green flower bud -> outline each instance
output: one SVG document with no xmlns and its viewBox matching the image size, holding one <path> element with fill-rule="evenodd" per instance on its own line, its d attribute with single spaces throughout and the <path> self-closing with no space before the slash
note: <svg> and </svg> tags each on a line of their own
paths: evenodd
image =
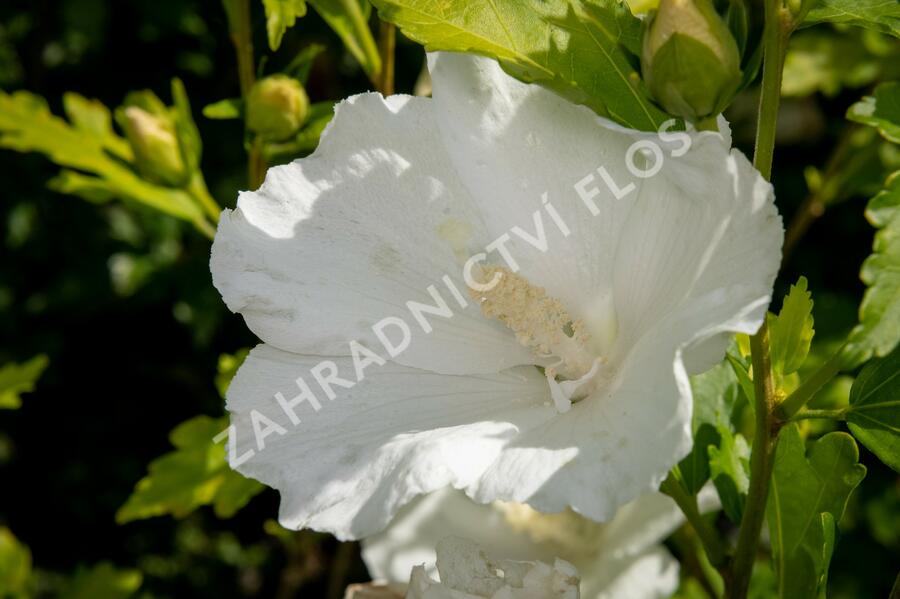
<svg viewBox="0 0 900 599">
<path fill-rule="evenodd" d="M 186 183 L 188 173 L 181 152 L 172 121 L 163 116 L 149 112 L 133 104 L 124 108 L 120 122 L 133 150 L 137 167 L 143 176 L 149 180 L 171 186 L 180 186 Z"/>
<path fill-rule="evenodd" d="M 741 83 L 740 56 L 736 42 L 710 0 L 661 0 L 658 11 L 650 20 L 644 35 L 641 61 L 644 78 L 654 99 L 670 113 L 694 122 L 719 114 L 728 104 Z"/>
<path fill-rule="evenodd" d="M 309 100 L 302 86 L 296 79 L 283 75 L 273 75 L 257 82 L 253 87 L 247 100 L 247 127 L 267 141 L 282 141 L 294 135 L 306 119 L 309 105 Z"/>
</svg>

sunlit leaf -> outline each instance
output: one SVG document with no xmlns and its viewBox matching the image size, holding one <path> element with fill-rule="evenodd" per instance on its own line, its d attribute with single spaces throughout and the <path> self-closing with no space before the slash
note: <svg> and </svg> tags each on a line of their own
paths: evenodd
<svg viewBox="0 0 900 599">
<path fill-rule="evenodd" d="M 381 72 L 381 59 L 377 45 L 373 37 L 368 22 L 371 11 L 371 6 L 367 0 L 308 0 L 310 4 L 342 40 L 346 48 L 356 59 L 371 79 Z"/>
<path fill-rule="evenodd" d="M 804 24 L 808 25 L 822 22 L 841 23 L 872 29 L 900 37 L 900 4 L 895 0 L 819 0 L 807 15 Z"/>
<path fill-rule="evenodd" d="M 0 368 L 0 409 L 18 409 L 21 405 L 21 394 L 30 392 L 34 390 L 35 384 L 47 366 L 49 361 L 45 355 L 38 355 L 21 364 L 11 363 L 6 364 Z"/>
<path fill-rule="evenodd" d="M 860 307 L 860 323 L 851 334 L 845 353 L 848 366 L 862 364 L 872 356 L 883 357 L 890 353 L 900 341 L 900 171 L 891 174 L 880 192 L 870 200 L 865 214 L 870 223 L 878 229 L 873 246 L 873 252 L 864 263 L 860 274 L 863 281 L 868 287 Z M 885 138 L 897 141 L 900 137 L 900 83 L 883 84 L 876 89 L 875 94 L 854 105 L 849 112 L 849 117 L 877 128 Z"/>
<path fill-rule="evenodd" d="M 228 426 L 227 418 L 213 418 L 206 416 L 197 416 L 177 426 L 169 436 L 175 450 L 151 462 L 146 476 L 138 482 L 133 493 L 115 515 L 117 522 L 122 523 L 167 514 L 182 518 L 203 505 L 214 505 L 218 514 L 224 517 L 230 516 L 263 488 L 258 482 L 243 478 L 229 467 L 226 461 L 226 449 L 224 443 L 215 443 L 212 439 Z M 242 481 L 228 480 L 239 477 Z"/>
<path fill-rule="evenodd" d="M 874 360 L 865 366 L 856 379 L 850 392 L 850 406 L 847 417 L 849 427 L 854 436 L 885 463 L 900 473 L 900 346 L 886 358 Z"/>
<path fill-rule="evenodd" d="M 809 352 L 811 341 L 814 335 L 812 310 L 813 302 L 807 288 L 807 280 L 801 276 L 797 283 L 791 286 L 789 293 L 785 298 L 778 316 L 769 315 L 768 320 L 770 335 L 772 369 L 779 374 L 786 375 L 797 371 L 803 364 Z"/>
<path fill-rule="evenodd" d="M 830 28 L 812 28 L 792 36 L 785 61 L 782 91 L 785 96 L 806 96 L 818 92 L 828 96 L 834 96 L 847 88 L 860 88 L 881 79 L 887 79 L 900 74 L 900 46 L 893 40 L 876 32 L 853 29 L 845 31 L 835 31 Z M 877 41 L 887 41 L 887 52 L 882 51 Z"/>
<path fill-rule="evenodd" d="M 87 569 L 79 570 L 65 586 L 62 592 L 58 595 L 59 599 L 125 599 L 132 596 L 141 586 L 143 577 L 140 571 L 119 569 L 106 562 L 102 562 Z"/>
<path fill-rule="evenodd" d="M 122 160 L 133 158 L 125 140 L 111 132 L 105 125 L 106 115 L 96 104 L 70 94 L 67 101 L 68 110 L 75 118 L 78 125 L 74 126 L 51 113 L 42 98 L 26 92 L 6 93 L 0 91 L 0 146 L 22 152 L 38 152 L 44 154 L 53 162 L 68 169 L 51 181 L 51 188 L 64 193 L 69 193 L 95 201 L 105 201 L 115 198 L 144 205 L 178 218 L 191 222 L 208 231 L 209 227 L 197 202 L 183 190 L 156 185 L 142 179 L 133 167 Z"/>
<path fill-rule="evenodd" d="M 297 19 L 304 16 L 307 10 L 305 0 L 263 0 L 263 5 L 266 17 L 266 27 L 269 45 L 273 51 L 280 47 L 283 36 L 288 29 L 294 26 Z"/>
<path fill-rule="evenodd" d="M 785 426 L 779 437 L 767 507 L 767 517 L 780 598 L 789 599 L 815 599 L 824 587 L 834 543 L 835 528 L 842 518 L 849 496 L 866 475 L 866 467 L 858 463 L 858 449 L 852 437 L 844 433 L 830 433 L 814 442 L 807 454 L 805 444 L 796 425 Z"/>
<path fill-rule="evenodd" d="M 868 96 L 851 106 L 847 114 L 849 119 L 874 127 L 887 139 L 895 143 L 900 143 L 900 82 L 894 81 L 879 85 L 872 96 Z"/>
<path fill-rule="evenodd" d="M 861 277 L 868 287 L 860 307 L 860 324 L 852 331 L 846 351 L 849 365 L 861 364 L 872 356 L 884 356 L 891 352 L 900 340 L 900 171 L 890 176 L 885 188 L 869 202 L 866 215 L 871 224 L 879 229 L 876 234 L 872 253 L 862 265 Z"/>
<path fill-rule="evenodd" d="M 217 517 L 230 518 L 263 489 L 262 485 L 233 471 L 227 463 L 225 443 L 214 443 L 214 438 L 228 426 L 228 418 L 212 418 L 208 416 L 197 416 L 177 426 L 169 435 L 175 450 L 151 462 L 148 474 L 137 484 L 134 492 L 116 514 L 117 521 L 121 523 L 166 514 L 182 517 L 204 505 L 212 505 Z M 216 381 L 217 388 L 223 398 L 232 378 L 250 350 L 242 349 L 235 353 L 220 356 Z"/>
<path fill-rule="evenodd" d="M 382 18 L 397 24 L 407 36 L 425 45 L 426 49 L 476 53 L 495 58 L 508 73 L 524 81 L 540 83 L 576 103 L 583 104 L 624 125 L 641 130 L 655 130 L 670 117 L 652 103 L 640 78 L 633 65 L 633 56 L 639 45 L 641 25 L 624 4 L 615 0 L 575 1 L 553 0 L 502 0 L 470 2 L 448 2 L 440 0 L 372 0 Z"/>
</svg>

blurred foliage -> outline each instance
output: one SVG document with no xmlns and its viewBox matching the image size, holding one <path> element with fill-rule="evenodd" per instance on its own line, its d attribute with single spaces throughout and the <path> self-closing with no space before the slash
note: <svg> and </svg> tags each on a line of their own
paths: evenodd
<svg viewBox="0 0 900 599">
<path fill-rule="evenodd" d="M 48 365 L 47 356 L 39 355 L 21 364 L 10 363 L 0 367 L 0 409 L 18 409 L 21 405 L 21 394 L 33 391 L 37 380 Z"/>
</svg>

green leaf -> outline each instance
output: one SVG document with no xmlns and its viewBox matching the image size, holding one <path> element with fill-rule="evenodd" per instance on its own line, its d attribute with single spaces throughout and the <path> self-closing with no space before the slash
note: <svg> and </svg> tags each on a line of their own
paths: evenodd
<svg viewBox="0 0 900 599">
<path fill-rule="evenodd" d="M 8 528 L 0 526 L 0 597 L 24 597 L 29 596 L 30 585 L 32 578 L 32 557 L 29 548 L 18 540 Z"/>
<path fill-rule="evenodd" d="M 238 119 L 242 118 L 243 106 L 243 101 L 239 98 L 228 98 L 208 105 L 203 108 L 202 113 L 206 118 L 217 120 L 223 120 Z"/>
<path fill-rule="evenodd" d="M 835 31 L 830 28 L 814 28 L 799 33 L 791 37 L 785 62 L 782 91 L 785 96 L 806 96 L 819 92 L 832 98 L 847 88 L 857 88 L 869 85 L 880 79 L 884 80 L 900 74 L 900 48 L 893 39 L 874 32 L 855 29 L 844 31 Z M 873 36 L 879 42 L 886 42 L 887 49 L 881 49 L 880 45 L 872 42 Z"/>
<path fill-rule="evenodd" d="M 202 143 L 200 135 L 193 117 L 188 97 L 183 84 L 179 78 L 173 78 L 171 82 L 171 90 L 173 102 L 173 106 L 171 110 L 181 151 L 190 171 L 194 172 L 198 171 L 202 152 Z"/>
<path fill-rule="evenodd" d="M 125 599 L 132 596 L 140 587 L 142 583 L 142 573 L 137 570 L 121 570 L 106 562 L 102 562 L 89 568 L 78 571 L 59 595 L 59 599 Z"/>
<path fill-rule="evenodd" d="M 246 479 L 231 469 L 226 462 L 226 449 L 223 443 L 214 443 L 213 438 L 228 427 L 227 418 L 213 418 L 206 416 L 197 416 L 178 425 L 169 435 L 175 450 L 151 462 L 146 476 L 138 482 L 133 493 L 115 515 L 117 522 L 123 523 L 165 514 L 183 517 L 204 505 L 213 505 L 217 513 L 227 518 L 264 488 L 258 482 Z"/>
<path fill-rule="evenodd" d="M 641 25 L 624 4 L 615 0 L 495 0 L 491 2 L 447 2 L 443 0 L 373 0 L 381 18 L 397 24 L 406 36 L 425 45 L 426 49 L 476 53 L 496 59 L 507 72 L 523 81 L 542 84 L 575 103 L 587 105 L 598 113 L 631 128 L 656 131 L 670 117 L 652 103 L 633 62 L 639 46 Z"/>
<path fill-rule="evenodd" d="M 310 4 L 340 38 L 347 49 L 356 59 L 370 78 L 374 78 L 381 72 L 381 59 L 378 47 L 372 35 L 368 22 L 371 11 L 371 6 L 367 0 L 308 0 Z"/>
<path fill-rule="evenodd" d="M 888 33 L 896 37 L 900 37 L 900 4 L 895 0 L 820 0 L 807 15 L 803 25 L 810 25 L 824 22 L 848 24 Z"/>
<path fill-rule="evenodd" d="M 742 435 L 728 431 L 721 431 L 721 441 L 719 447 L 708 446 L 710 474 L 722 503 L 723 509 L 731 521 L 740 524 L 749 485 L 749 468 L 750 448 L 746 440 Z"/>
<path fill-rule="evenodd" d="M 751 410 L 755 410 L 755 389 L 754 384 L 749 372 L 749 364 L 742 358 L 729 351 L 726 355 L 726 358 L 737 378 L 738 383 L 743 394 L 746 399 Z"/>
<path fill-rule="evenodd" d="M 280 47 L 284 33 L 295 24 L 296 20 L 304 16 L 307 10 L 305 0 L 263 0 L 263 5 L 266 17 L 266 27 L 269 46 L 274 51 Z"/>
<path fill-rule="evenodd" d="M 768 320 L 770 335 L 772 368 L 778 374 L 787 375 L 797 371 L 803 364 L 808 355 L 812 338 L 814 334 L 812 310 L 813 302 L 807 288 L 807 280 L 801 276 L 797 283 L 791 287 L 777 316 L 769 315 Z"/>
<path fill-rule="evenodd" d="M 887 357 L 875 360 L 866 365 L 855 380 L 850 392 L 850 405 L 847 415 L 848 426 L 855 437 L 886 464 L 900 473 L 900 346 Z"/>
<path fill-rule="evenodd" d="M 830 433 L 813 443 L 808 454 L 798 427 L 792 423 L 782 430 L 777 447 L 767 508 L 767 516 L 780 597 L 793 599 L 816 598 L 824 587 L 833 546 L 836 525 L 841 520 L 850 494 L 866 475 L 866 467 L 858 463 L 858 449 L 852 437 L 844 433 Z"/>
<path fill-rule="evenodd" d="M 243 348 L 232 354 L 224 354 L 220 355 L 218 361 L 217 374 L 215 379 L 215 383 L 221 397 L 224 399 L 229 385 L 231 381 L 236 374 L 241 365 L 249 354 L 249 348 Z"/>
<path fill-rule="evenodd" d="M 697 494 L 710 477 L 710 470 L 708 446 L 718 446 L 723 433 L 731 435 L 730 422 L 731 413 L 737 398 L 737 385 L 735 377 L 728 365 L 722 363 L 705 373 L 691 377 L 691 383 L 694 401 L 694 410 L 692 423 L 694 443 L 691 453 L 679 463 L 680 479 L 686 491 L 690 494 Z"/>
<path fill-rule="evenodd" d="M 119 510 L 115 518 L 121 523 L 166 514 L 183 517 L 203 505 L 212 505 L 217 517 L 230 518 L 264 488 L 259 482 L 243 477 L 227 465 L 225 444 L 214 442 L 214 437 L 227 428 L 228 418 L 214 418 L 199 415 L 179 425 L 169 435 L 175 450 L 150 463 L 148 475 L 137 484 L 134 492 Z M 233 354 L 224 354 L 219 357 L 216 387 L 223 398 L 232 379 L 248 354 L 249 349 L 241 349 Z"/>
<path fill-rule="evenodd" d="M 890 353 L 900 341 L 900 170 L 889 177 L 884 189 L 869 202 L 866 215 L 871 224 L 879 229 L 875 236 L 872 253 L 863 264 L 860 277 L 868 287 L 861 304 L 859 312 L 860 324 L 852 331 L 847 345 L 844 351 L 848 368 L 861 364 L 873 356 L 882 357 Z"/>
<path fill-rule="evenodd" d="M 900 143 L 900 82 L 895 81 L 880 84 L 875 90 L 873 95 L 864 98 L 850 107 L 847 114 L 848 119 L 876 128 L 882 136 L 894 143 Z"/>
<path fill-rule="evenodd" d="M 134 157 L 126 141 L 112 132 L 103 124 L 106 118 L 98 105 L 72 94 L 67 95 L 67 109 L 74 119 L 72 124 L 50 113 L 43 99 L 27 92 L 5 93 L 0 91 L 0 147 L 22 152 L 38 152 L 44 154 L 53 162 L 68 169 L 51 181 L 50 188 L 65 193 L 69 193 L 95 201 L 107 201 L 115 197 L 146 206 L 192 223 L 208 232 L 210 228 L 199 205 L 189 194 L 182 190 L 156 185 L 141 178 L 132 163 Z"/>
<path fill-rule="evenodd" d="M 23 364 L 9 363 L 0 368 L 0 409 L 18 409 L 21 405 L 21 394 L 33 391 L 37 381 L 50 362 L 45 355 L 37 355 Z"/>
</svg>

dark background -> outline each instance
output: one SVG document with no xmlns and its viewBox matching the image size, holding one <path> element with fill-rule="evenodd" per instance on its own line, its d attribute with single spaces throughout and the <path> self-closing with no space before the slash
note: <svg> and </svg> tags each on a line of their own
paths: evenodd
<svg viewBox="0 0 900 599">
<path fill-rule="evenodd" d="M 182 520 L 161 517 L 118 526 L 113 517 L 153 458 L 171 450 L 167 435 L 175 425 L 197 414 L 221 415 L 222 402 L 213 383 L 218 356 L 256 343 L 239 318 L 228 313 L 211 284 L 208 269 L 209 242 L 185 225 L 156 214 L 114 204 L 98 206 L 45 189 L 57 168 L 42 157 L 0 150 L 0 363 L 25 360 L 41 352 L 50 356 L 50 366 L 19 411 L 0 411 L 0 521 L 30 548 L 48 594 L 59 576 L 105 559 L 144 572 L 143 592 L 153 597 L 339 597 L 346 583 L 368 579 L 355 545 L 341 545 L 327 536 L 304 533 L 287 537 L 266 533 L 263 523 L 277 515 L 278 493 L 266 490 L 231 520 L 221 521 L 206 507 Z M 224 15 L 219 1 L 148 0 L 7 0 L 0 5 L 0 89 L 26 89 L 45 96 L 56 114 L 61 112 L 61 94 L 70 89 L 116 107 L 129 90 L 150 88 L 167 100 L 170 77 L 179 76 L 185 82 L 204 143 L 203 169 L 214 196 L 225 206 L 233 206 L 237 189 L 245 187 L 245 159 L 240 122 L 204 120 L 199 110 L 208 103 L 238 95 L 238 83 Z M 865 194 L 860 191 L 829 211 L 812 228 L 778 280 L 776 298 L 802 273 L 810 279 L 820 339 L 851 327 L 862 289 L 857 270 L 870 250 L 873 231 L 863 218 Z M 851 501 L 833 563 L 830 584 L 835 597 L 886 597 L 900 562 L 900 499 L 897 476 L 861 447 L 869 474 Z M 776 156 L 775 180 L 780 209 L 788 222 L 807 193 L 802 169 L 825 163 L 845 124 L 843 113 L 866 90 L 853 88 L 828 99 L 818 95 L 786 102 L 783 124 L 800 132 L 784 132 Z M 312 40 L 327 44 L 329 50 L 318 58 L 307 88 L 312 101 L 335 99 L 369 89 L 368 80 L 319 18 L 311 13 L 286 35 L 284 44 L 265 67 L 272 73 Z M 420 47 L 400 40 L 397 91 L 410 92 L 425 58 Z M 752 149 L 752 91 L 732 111 L 737 144 L 749 154 Z M 139 281 L 116 287 L 109 267 L 123 255 L 139 262 L 147 274 Z M 257 54 L 268 53 L 261 7 L 253 3 Z"/>
</svg>

